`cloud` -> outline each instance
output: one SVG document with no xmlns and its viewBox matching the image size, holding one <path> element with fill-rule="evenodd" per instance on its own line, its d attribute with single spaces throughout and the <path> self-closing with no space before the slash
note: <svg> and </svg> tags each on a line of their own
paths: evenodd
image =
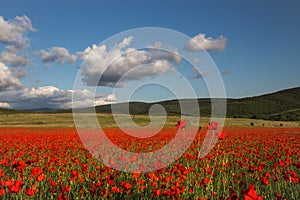
<svg viewBox="0 0 300 200">
<path fill-rule="evenodd" d="M 199 64 L 200 63 L 200 59 L 199 58 L 195 58 L 194 60 L 194 64 Z"/>
<path fill-rule="evenodd" d="M 152 55 L 153 56 L 157 59 L 164 59 L 172 61 L 176 63 L 178 63 L 181 61 L 181 57 L 178 52 L 178 49 L 175 49 L 170 46 L 163 45 L 162 42 L 158 41 L 153 44 L 155 45 L 146 45 L 149 50 L 149 51 Z"/>
<path fill-rule="evenodd" d="M 195 69 L 195 74 L 190 77 L 192 79 L 196 79 L 205 78 L 203 77 L 207 76 L 207 72 L 203 70 L 200 71 L 196 70 Z"/>
<path fill-rule="evenodd" d="M 35 31 L 31 23 L 31 21 L 28 17 L 24 15 L 25 16 L 16 16 L 14 19 L 5 21 L 1 15 L 0 18 L 0 43 L 5 44 L 5 51 L 0 54 L 0 61 L 8 65 L 11 65 L 15 67 L 20 66 L 26 66 L 31 64 L 28 54 L 26 50 L 30 47 L 29 40 L 26 36 L 27 32 L 31 31 Z"/>
<path fill-rule="evenodd" d="M 1 103 L 10 105 L 11 108 L 18 109 L 35 109 L 42 108 L 63 109 L 67 109 L 72 107 L 72 96 L 75 92 L 76 99 L 74 99 L 74 105 L 77 105 L 79 107 L 85 107 L 94 106 L 97 102 L 97 105 L 109 104 L 115 102 L 106 100 L 112 97 L 100 95 L 99 94 L 95 95 L 91 92 L 87 90 L 61 90 L 53 86 L 42 86 L 44 87 L 39 87 L 25 88 L 21 90 L 15 91 L 0 92 L 0 101 Z"/>
<path fill-rule="evenodd" d="M 98 98 L 94 103 L 95 106 L 110 104 L 112 104 L 116 103 L 117 99 L 115 95 L 116 94 L 109 94 L 105 97 L 103 98 Z"/>
<path fill-rule="evenodd" d="M 0 108 L 10 108 L 10 105 L 7 103 L 0 102 Z"/>
<path fill-rule="evenodd" d="M 10 69 L 14 77 L 15 77 L 19 79 L 24 78 L 27 74 L 27 72 L 21 69 L 17 68 L 14 68 Z"/>
<path fill-rule="evenodd" d="M 129 36 L 129 37 L 122 39 L 124 40 L 120 43 L 119 43 L 118 47 L 121 49 L 124 48 L 130 44 L 133 39 L 133 36 Z"/>
<path fill-rule="evenodd" d="M 105 101 L 110 102 L 115 102 L 117 100 L 115 94 L 111 94 L 107 95 L 107 97 L 105 99 Z"/>
<path fill-rule="evenodd" d="M 28 43 L 28 38 L 24 36 L 27 32 L 31 31 L 35 31 L 31 23 L 31 21 L 28 17 L 24 15 L 25 16 L 17 16 L 12 20 L 5 21 L 3 17 L 1 15 L 0 18 L 0 42 L 2 43 L 9 44 L 13 45 L 17 47 L 24 47 L 29 44 Z"/>
<path fill-rule="evenodd" d="M 57 62 L 58 63 L 63 64 L 63 63 L 67 64 L 71 64 L 75 62 L 78 56 L 69 54 L 68 50 L 62 47 L 53 47 L 47 51 L 43 50 L 41 50 L 36 54 L 41 55 L 43 63 Z"/>
<path fill-rule="evenodd" d="M 230 75 L 232 73 L 231 70 L 226 70 L 222 72 L 222 75 Z"/>
<path fill-rule="evenodd" d="M 205 50 L 208 51 L 212 51 L 217 50 L 222 51 L 224 50 L 226 46 L 227 40 L 225 37 L 221 36 L 218 38 L 214 39 L 210 37 L 207 37 L 206 39 L 206 35 L 200 33 L 192 38 L 184 45 L 183 49 L 190 52 L 201 51 Z"/>
<path fill-rule="evenodd" d="M 198 79 L 206 77 L 209 75 L 213 75 L 220 72 L 213 70 L 206 70 L 206 71 L 204 70 L 198 71 L 197 68 L 194 68 L 194 74 L 189 78 L 194 79 Z M 231 70 L 226 70 L 220 73 L 223 75 L 229 75 L 231 74 Z"/>
<path fill-rule="evenodd" d="M 24 87 L 22 83 L 19 80 L 14 74 L 16 72 L 14 72 L 4 64 L 5 63 L 0 62 L 0 92 L 2 91 L 17 90 L 21 89 Z"/>
<path fill-rule="evenodd" d="M 0 55 L 0 61 L 8 65 L 14 66 L 15 67 L 22 66 L 26 66 L 31 64 L 31 62 L 28 56 L 25 51 L 18 49 L 14 46 L 6 46 L 6 51 L 2 52 Z"/>
<path fill-rule="evenodd" d="M 130 36 L 109 50 L 106 45 L 96 46 L 98 45 L 92 45 L 92 47 L 88 47 L 78 55 L 85 61 L 81 69 L 83 82 L 90 86 L 97 86 L 120 87 L 124 86 L 125 82 L 135 80 L 141 80 L 147 77 L 154 77 L 168 72 L 170 67 L 175 68 L 171 63 L 180 61 L 176 55 L 171 56 L 169 52 L 162 51 L 158 49 L 150 49 L 140 50 L 133 48 L 126 48 L 134 38 Z M 118 82 L 121 77 L 123 78 L 122 82 Z M 123 77 L 124 73 L 127 77 Z M 99 81 L 100 75 L 101 79 Z"/>
</svg>

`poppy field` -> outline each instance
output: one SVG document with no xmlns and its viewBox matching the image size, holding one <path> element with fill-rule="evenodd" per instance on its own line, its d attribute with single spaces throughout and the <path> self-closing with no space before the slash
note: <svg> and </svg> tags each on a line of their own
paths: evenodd
<svg viewBox="0 0 300 200">
<path fill-rule="evenodd" d="M 198 159 L 198 151 L 207 130 L 203 128 L 185 153 L 180 158 L 170 165 L 157 171 L 145 173 L 129 173 L 118 171 L 103 164 L 91 156 L 82 143 L 75 128 L 0 128 L 1 151 L 0 158 L 0 199 L 154 199 L 242 199 L 248 200 L 263 199 L 300 199 L 300 143 L 300 128 L 232 127 L 225 127 L 223 130 L 226 134 L 209 153 L 206 157 Z M 113 143 L 124 149 L 137 152 L 143 152 L 152 151 L 160 148 L 172 140 L 177 129 L 170 127 L 161 130 L 157 135 L 150 139 L 136 139 L 129 137 L 118 128 L 107 128 L 103 129 Z M 130 159 L 123 162 L 135 162 Z M 196 139 L 200 136 L 200 142 Z"/>
</svg>

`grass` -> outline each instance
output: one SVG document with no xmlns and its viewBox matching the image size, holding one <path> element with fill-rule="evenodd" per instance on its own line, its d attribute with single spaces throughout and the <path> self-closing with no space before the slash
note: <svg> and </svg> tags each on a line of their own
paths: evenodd
<svg viewBox="0 0 300 200">
<path fill-rule="evenodd" d="M 72 113 L 46 113 L 21 113 L 17 114 L 0 115 L 0 127 L 75 127 Z M 251 122 L 254 127 L 293 127 L 300 127 L 300 121 L 289 122 L 283 121 L 271 121 L 254 119 L 234 118 L 226 118 L 225 122 L 225 126 L 241 126 L 246 127 L 251 126 Z M 97 118 L 101 127 L 117 127 L 117 126 L 111 114 L 97 114 Z M 145 126 L 149 124 L 150 120 L 149 116 L 143 115 L 132 115 L 131 117 L 134 122 L 141 126 Z M 174 116 L 168 116 L 165 123 L 165 126 L 174 126 L 179 119 L 178 117 Z M 211 119 L 207 117 L 202 117 L 200 121 L 200 125 L 204 127 Z M 164 118 L 159 116 L 154 118 L 154 125 L 162 123 Z M 191 125 L 197 124 L 195 120 L 192 119 L 192 117 L 185 117 L 188 121 L 192 120 Z M 117 117 L 123 117 L 120 113 Z M 124 120 L 122 120 L 124 124 L 128 123 Z"/>
<path fill-rule="evenodd" d="M 74 126 L 73 117 L 71 113 L 65 114 L 54 114 L 34 113 L 23 113 L 19 114 L 16 114 L 0 115 L 0 126 L 3 127 L 72 127 Z"/>
</svg>

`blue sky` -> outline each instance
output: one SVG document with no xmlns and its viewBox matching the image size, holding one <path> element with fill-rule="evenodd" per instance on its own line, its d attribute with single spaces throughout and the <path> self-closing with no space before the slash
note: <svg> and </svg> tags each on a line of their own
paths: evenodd
<svg viewBox="0 0 300 200">
<path fill-rule="evenodd" d="M 21 66 L 12 63 L 5 55 L 8 46 L 16 46 L 15 40 L 6 41 L 4 33 L 0 34 L 0 48 L 2 55 L 2 73 L 2 87 L 0 84 L 0 106 L 4 107 L 19 108 L 52 107 L 70 107 L 70 95 L 78 69 L 84 60 L 78 58 L 73 60 L 72 55 L 77 55 L 93 45 L 97 45 L 113 35 L 130 29 L 142 27 L 161 27 L 178 31 L 192 38 L 200 34 L 204 34 L 216 40 L 222 36 L 227 40 L 224 50 L 207 51 L 220 71 L 223 79 L 227 97 L 236 98 L 259 95 L 287 88 L 300 86 L 299 45 L 300 25 L 299 1 L 181 1 L 55 1 L 31 1 L 13 0 L 1 2 L 0 13 L 5 24 L 16 22 L 16 16 L 26 16 L 31 22 L 31 27 L 26 25 L 18 40 L 26 41 L 26 46 L 12 52 L 27 58 L 27 62 Z M 172 98 L 172 95 L 168 97 L 166 92 L 145 87 L 148 91 L 134 95 L 137 100 L 151 101 Z M 53 47 L 60 47 L 68 52 L 61 62 L 57 60 L 43 61 L 42 56 L 48 54 Z M 110 95 L 112 87 L 101 87 L 99 91 L 99 104 L 113 101 L 119 101 L 120 97 Z M 198 97 L 207 97 L 206 93 L 198 92 Z M 198 84 L 202 80 L 189 80 L 193 84 Z M 195 89 L 205 90 L 205 88 L 195 86 Z M 179 65 L 173 64 L 179 68 L 184 64 Z M 63 51 L 57 48 L 55 52 Z M 20 20 L 16 25 L 20 27 Z M 27 104 L 21 103 L 25 101 L 29 102 Z"/>
</svg>

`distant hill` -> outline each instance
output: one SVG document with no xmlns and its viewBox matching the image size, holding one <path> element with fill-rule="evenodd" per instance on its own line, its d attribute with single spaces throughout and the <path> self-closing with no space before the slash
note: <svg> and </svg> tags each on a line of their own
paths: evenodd
<svg viewBox="0 0 300 200">
<path fill-rule="evenodd" d="M 269 94 L 262 95 L 260 96 L 229 100 L 227 104 L 227 116 L 233 117 L 237 117 L 259 119 L 281 120 L 286 121 L 300 121 L 300 87 L 284 90 Z"/>
<path fill-rule="evenodd" d="M 156 102 L 152 103 L 136 102 L 129 102 L 129 110 L 130 114 L 137 115 L 148 115 L 150 107 L 156 104 L 162 105 L 165 109 L 168 115 L 181 115 L 181 111 L 180 107 L 179 102 L 178 100 L 168 100 L 166 101 Z M 95 109 L 97 113 L 111 113 L 111 108 L 113 105 L 114 113 L 126 113 L 127 107 L 127 103 L 120 103 L 118 104 L 109 105 L 97 106 Z M 210 110 L 211 100 L 209 99 L 198 99 L 198 104 L 201 110 L 201 113 L 208 115 L 210 114 Z M 182 114 L 186 115 L 195 115 L 195 109 L 192 105 L 185 108 L 186 112 Z M 195 101 L 191 99 L 182 99 L 181 102 L 184 102 L 185 105 L 189 105 L 189 102 Z M 154 110 L 153 114 L 160 114 L 160 110 L 156 111 Z"/>
<path fill-rule="evenodd" d="M 236 118 L 242 118 L 265 119 L 272 120 L 295 121 L 300 121 L 300 87 L 288 89 L 268 94 L 252 97 L 243 98 L 239 99 L 227 99 L 227 117 Z M 165 101 L 152 103 L 134 102 L 129 102 L 129 108 L 130 114 L 147 115 L 151 106 L 155 104 L 159 104 L 163 106 L 167 112 L 168 115 L 180 115 L 180 108 L 178 100 L 171 100 Z M 211 99 L 198 99 L 200 110 L 201 116 L 210 116 L 211 110 Z M 101 106 L 98 106 L 95 108 L 97 113 L 111 113 L 111 105 L 105 105 Z M 122 103 L 114 105 L 114 112 L 119 113 L 125 113 L 126 109 L 125 103 Z M 189 115 L 193 115 L 195 111 L 193 107 L 187 109 L 188 113 L 183 114 Z M 180 100 L 183 101 L 191 101 L 190 99 Z"/>
<path fill-rule="evenodd" d="M 259 96 L 236 99 L 227 99 L 227 117 L 234 118 L 242 118 L 263 119 L 279 121 L 300 121 L 300 87 L 297 87 Z M 154 103 L 134 102 L 129 102 L 129 110 L 130 114 L 139 115 L 148 115 L 150 107 L 155 104 L 159 104 L 164 107 L 168 115 L 173 115 L 177 116 L 181 114 L 180 106 L 178 100 L 168 100 Z M 73 111 L 71 109 L 65 110 L 56 110 L 45 108 L 27 111 L 11 110 L 0 108 L 0 114 L 8 114 L 30 112 L 55 113 L 69 113 Z M 211 99 L 208 98 L 198 99 L 198 102 L 201 116 L 209 117 L 211 113 Z M 126 103 L 113 104 L 115 113 L 126 113 L 127 109 Z M 111 113 L 111 105 L 104 105 L 100 106 L 96 106 L 95 109 L 97 113 Z M 184 115 L 195 115 L 195 108 L 191 105 L 187 107 Z M 183 99 L 179 101 L 185 102 L 189 105 L 189 102 L 195 101 L 191 99 Z M 88 109 L 77 109 L 81 112 L 87 112 Z M 154 114 L 160 115 L 159 111 L 154 111 Z M 219 100 L 218 98 L 213 100 Z"/>
<path fill-rule="evenodd" d="M 0 115 L 14 114 L 23 113 L 25 112 L 23 111 L 22 111 L 11 109 L 0 108 Z"/>
<path fill-rule="evenodd" d="M 60 110 L 48 108 L 37 108 L 35 109 L 30 109 L 24 110 L 22 111 L 28 112 L 43 113 L 57 113 L 64 112 L 64 110 Z"/>
</svg>

